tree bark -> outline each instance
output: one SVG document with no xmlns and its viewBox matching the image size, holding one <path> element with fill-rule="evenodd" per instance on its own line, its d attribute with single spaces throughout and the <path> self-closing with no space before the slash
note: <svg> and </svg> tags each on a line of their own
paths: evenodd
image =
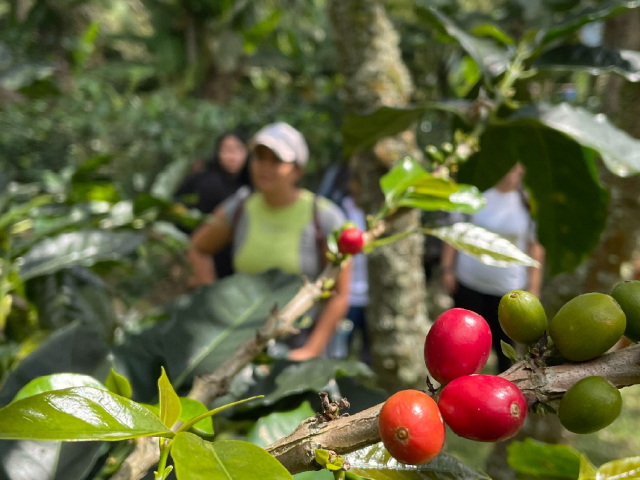
<svg viewBox="0 0 640 480">
<path fill-rule="evenodd" d="M 367 314 L 367 323 L 370 333 L 374 369 L 379 376 L 382 386 L 392 391 L 424 383 L 423 340 L 428 329 L 425 279 L 422 265 L 423 243 L 421 235 L 416 235 L 378 249 L 368 256 L 370 305 Z M 332 0 L 329 5 L 330 15 L 335 32 L 338 57 L 338 68 L 345 78 L 344 97 L 347 111 L 365 111 L 383 105 L 400 107 L 408 103 L 413 88 L 409 73 L 401 58 L 399 38 L 380 0 Z M 353 175 L 359 186 L 358 203 L 369 214 L 375 213 L 384 200 L 378 182 L 392 165 L 407 155 L 417 156 L 415 138 L 413 132 L 405 132 L 396 137 L 379 142 L 373 150 L 359 153 L 350 159 Z M 415 211 L 395 221 L 390 232 L 416 228 L 419 224 L 419 212 Z"/>
</svg>

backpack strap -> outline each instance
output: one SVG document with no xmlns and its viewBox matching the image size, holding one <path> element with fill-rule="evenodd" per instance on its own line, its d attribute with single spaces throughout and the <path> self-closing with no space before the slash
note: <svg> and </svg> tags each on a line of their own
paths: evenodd
<svg viewBox="0 0 640 480">
<path fill-rule="evenodd" d="M 232 219 L 231 230 L 231 244 L 233 245 L 236 234 L 237 228 L 239 224 L 241 218 L 244 212 L 246 198 L 242 198 L 239 202 L 235 211 Z"/>
<path fill-rule="evenodd" d="M 316 194 L 314 194 L 313 205 L 313 218 L 315 234 L 316 246 L 318 257 L 319 265 L 322 270 L 326 267 L 328 260 L 326 255 L 327 249 L 326 243 L 326 239 L 322 232 L 320 221 L 319 208 L 319 196 Z"/>
</svg>

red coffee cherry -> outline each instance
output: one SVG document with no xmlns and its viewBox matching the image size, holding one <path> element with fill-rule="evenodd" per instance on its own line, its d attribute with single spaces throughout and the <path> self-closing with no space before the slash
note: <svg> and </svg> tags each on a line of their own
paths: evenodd
<svg viewBox="0 0 640 480">
<path fill-rule="evenodd" d="M 527 411 L 527 403 L 522 393 L 515 384 L 501 377 L 486 375 L 473 375 L 459 378 L 446 385 L 442 391 L 438 403 L 441 412 L 445 422 L 456 434 L 462 437 L 478 441 L 493 442 L 504 440 L 515 435 L 524 423 Z"/>
<path fill-rule="evenodd" d="M 361 252 L 364 244 L 363 233 L 359 229 L 355 228 L 348 228 L 343 230 L 338 240 L 338 248 L 341 253 L 346 254 L 350 254 L 354 255 Z"/>
<path fill-rule="evenodd" d="M 445 384 L 459 377 L 479 373 L 486 363 L 491 350 L 492 338 L 490 327 L 483 317 L 471 311 L 459 308 L 454 308 L 445 312 L 438 317 L 431 328 L 426 338 L 424 352 L 426 365 L 431 375 L 441 384 Z"/>
<path fill-rule="evenodd" d="M 415 390 L 404 390 L 393 395 L 386 401 L 381 410 L 379 418 L 379 429 L 382 441 L 389 452 L 395 459 L 403 463 L 416 465 L 428 462 L 437 456 L 443 448 L 445 437 L 445 427 L 436 402 L 428 394 Z"/>
</svg>

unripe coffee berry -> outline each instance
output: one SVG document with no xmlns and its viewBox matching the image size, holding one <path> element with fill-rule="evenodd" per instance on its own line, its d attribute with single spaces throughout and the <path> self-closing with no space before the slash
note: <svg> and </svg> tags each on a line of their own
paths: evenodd
<svg viewBox="0 0 640 480">
<path fill-rule="evenodd" d="M 471 311 L 459 308 L 454 308 L 445 312 L 438 317 L 431 328 L 426 338 L 424 352 L 426 365 L 429 372 L 439 383 L 445 384 L 459 377 L 479 373 L 485 365 L 490 354 L 492 343 L 491 329 L 483 317 Z"/>
<path fill-rule="evenodd" d="M 341 253 L 354 255 L 359 253 L 362 251 L 364 240 L 362 231 L 356 228 L 347 228 L 341 232 L 338 241 L 338 248 Z"/>
<path fill-rule="evenodd" d="M 524 423 L 527 411 L 527 402 L 523 395 L 516 385 L 510 381 L 499 376 L 481 375 L 472 375 L 458 378 L 444 387 L 439 398 L 438 405 L 445 423 L 459 436 L 477 441 L 492 442 L 504 440 L 515 435 Z"/>
<path fill-rule="evenodd" d="M 436 402 L 428 394 L 415 390 L 404 390 L 393 395 L 387 400 L 380 411 L 379 422 L 379 430 L 381 438 L 388 452 L 397 460 L 403 463 L 416 465 L 428 462 L 437 456 L 443 448 L 445 437 L 445 427 Z"/>
</svg>

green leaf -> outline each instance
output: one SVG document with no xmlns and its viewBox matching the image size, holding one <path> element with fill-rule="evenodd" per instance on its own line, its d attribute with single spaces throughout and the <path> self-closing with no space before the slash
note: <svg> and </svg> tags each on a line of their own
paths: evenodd
<svg viewBox="0 0 640 480">
<path fill-rule="evenodd" d="M 485 201 L 482 195 L 476 187 L 468 185 L 459 185 L 449 179 L 438 178 L 429 173 L 416 161 L 408 157 L 398 163 L 386 174 L 380 180 L 380 185 L 384 194 L 387 208 L 393 210 L 399 207 L 418 208 L 426 210 L 461 211 L 465 213 L 474 213 L 484 206 Z"/>
<path fill-rule="evenodd" d="M 592 151 L 585 149 L 566 136 L 533 120 L 522 120 L 517 123 L 490 127 L 481 138 L 481 149 L 459 170 L 459 180 L 476 185 L 482 190 L 492 187 L 519 161 L 525 165 L 527 172 L 524 180 L 532 196 L 532 213 L 537 222 L 537 237 L 546 250 L 546 265 L 551 275 L 572 271 L 586 258 L 598 243 L 605 224 L 607 212 L 607 193 L 599 182 Z"/>
<path fill-rule="evenodd" d="M 432 177 L 417 161 L 407 156 L 406 158 L 394 165 L 380 180 L 380 187 L 385 196 L 386 205 L 390 208 L 395 207 L 397 199 L 403 196 L 410 188 L 421 180 Z"/>
<path fill-rule="evenodd" d="M 601 46 L 594 47 L 583 45 L 563 45 L 556 48 L 546 51 L 534 62 L 533 67 L 540 69 L 546 69 L 562 71 L 585 70 L 594 75 L 599 75 L 605 73 L 615 73 L 632 82 L 640 82 L 640 53 L 632 51 L 616 50 Z"/>
<path fill-rule="evenodd" d="M 609 0 L 598 3 L 598 5 L 585 8 L 578 12 L 569 15 L 548 27 L 541 29 L 536 36 L 536 43 L 539 45 L 544 45 L 558 38 L 566 35 L 577 30 L 585 24 L 605 19 L 609 17 L 617 15 L 627 10 L 636 8 L 640 6 L 640 0 Z"/>
<path fill-rule="evenodd" d="M 583 455 L 581 455 L 580 460 L 580 467 L 578 480 L 599 480 L 601 479 L 597 476 L 598 472 L 597 468 Z"/>
<path fill-rule="evenodd" d="M 625 458 L 616 460 L 606 463 L 598 468 L 596 478 L 602 480 L 626 479 L 639 478 L 640 476 L 640 456 L 635 456 L 637 457 Z"/>
<path fill-rule="evenodd" d="M 469 110 L 470 102 L 463 100 L 456 100 L 444 102 L 432 103 L 414 107 L 396 108 L 384 106 L 365 114 L 347 113 L 342 128 L 342 132 L 345 157 L 350 157 L 354 152 L 367 149 L 373 146 L 380 140 L 387 137 L 393 136 L 406 130 L 422 118 L 427 111 L 433 110 L 455 114 L 464 118 Z"/>
<path fill-rule="evenodd" d="M 376 248 L 401 240 L 417 232 L 416 230 L 411 230 L 388 236 L 376 239 L 369 243 L 364 247 L 364 252 L 368 253 L 372 251 Z"/>
<path fill-rule="evenodd" d="M 175 302 L 167 308 L 168 321 L 162 322 L 138 335 L 130 335 L 123 344 L 115 348 L 116 357 L 120 362 L 120 371 L 131 380 L 136 399 L 147 402 L 153 401 L 157 391 L 154 379 L 161 365 L 165 367 L 176 388 L 198 375 L 214 371 L 231 356 L 242 342 L 254 337 L 257 330 L 261 327 L 275 305 L 281 308 L 294 296 L 302 284 L 300 276 L 288 275 L 275 271 L 270 271 L 259 275 L 237 274 L 221 280 L 210 286 L 201 288 L 192 295 Z"/>
<path fill-rule="evenodd" d="M 310 417 L 314 417 L 315 413 L 308 402 L 305 401 L 296 409 L 283 412 L 275 412 L 260 418 L 247 434 L 247 441 L 251 442 L 261 447 L 265 447 L 288 435 L 293 432 L 300 423 Z"/>
<path fill-rule="evenodd" d="M 108 390 L 118 395 L 122 396 L 126 398 L 131 398 L 132 394 L 132 389 L 130 384 L 128 380 L 124 376 L 120 375 L 112 368 L 109 375 L 106 380 L 105 384 Z"/>
<path fill-rule="evenodd" d="M 477 64 L 473 58 L 468 55 L 464 55 L 449 71 L 448 78 L 450 88 L 454 91 L 456 97 L 462 98 L 467 96 L 472 89 L 476 86 L 481 79 L 481 73 Z"/>
<path fill-rule="evenodd" d="M 513 54 L 510 50 L 490 39 L 482 38 L 477 37 L 466 32 L 456 25 L 451 19 L 434 8 L 430 7 L 431 8 L 421 9 L 424 18 L 437 28 L 439 32 L 443 33 L 458 42 L 463 49 L 473 58 L 487 78 L 494 78 L 505 72 Z"/>
<path fill-rule="evenodd" d="M 15 402 L 28 397 L 50 391 L 60 390 L 73 387 L 79 387 L 83 386 L 104 389 L 104 385 L 92 377 L 87 375 L 68 373 L 61 373 L 42 376 L 31 381 L 21 389 L 16 395 L 12 401 Z"/>
<path fill-rule="evenodd" d="M 583 109 L 564 103 L 556 106 L 544 104 L 524 108 L 516 112 L 512 117 L 511 121 L 517 125 L 528 124 L 535 126 L 537 122 L 564 134 L 583 146 L 593 150 L 600 155 L 609 169 L 618 176 L 627 176 L 640 173 L 640 141 L 632 137 L 616 127 L 602 114 L 595 115 Z"/>
<path fill-rule="evenodd" d="M 158 381 L 159 401 L 160 419 L 167 427 L 171 428 L 179 418 L 181 414 L 182 406 L 179 398 L 169 380 L 163 366 L 161 369 L 161 375 Z"/>
<path fill-rule="evenodd" d="M 502 353 L 514 363 L 516 363 L 518 360 L 516 352 L 513 346 L 501 340 L 501 347 Z"/>
<path fill-rule="evenodd" d="M 466 465 L 454 457 L 445 454 L 441 454 L 429 463 L 415 466 L 402 464 L 396 460 L 387 452 L 382 443 L 378 443 L 343 456 L 351 465 L 349 472 L 371 480 L 485 480 L 490 480 L 487 476 Z"/>
<path fill-rule="evenodd" d="M 512 442 L 507 448 L 509 465 L 518 473 L 535 477 L 574 480 L 578 477 L 580 470 L 581 454 L 572 447 L 565 445 L 548 444 L 528 438 L 521 442 Z"/>
<path fill-rule="evenodd" d="M 481 37 L 489 37 L 494 39 L 505 45 L 510 46 L 515 46 L 515 40 L 510 36 L 502 30 L 496 26 L 491 24 L 483 24 L 475 27 L 470 30 L 471 34 Z"/>
<path fill-rule="evenodd" d="M 183 432 L 176 435 L 172 442 L 171 454 L 175 463 L 176 476 L 178 480 L 246 480 L 253 479 L 276 480 L 293 480 L 291 474 L 273 457 L 261 448 L 248 442 L 233 440 L 223 440 L 213 443 L 207 442 L 195 435 Z"/>
<path fill-rule="evenodd" d="M 87 230 L 62 234 L 55 237 L 46 239 L 33 247 L 22 257 L 23 261 L 20 272 L 21 280 L 27 280 L 39 276 L 53 273 L 61 269 L 79 265 L 90 266 L 98 262 L 119 260 L 134 251 L 144 240 L 144 235 L 134 232 L 126 231 L 118 232 L 94 230 Z"/>
<path fill-rule="evenodd" d="M 424 233 L 437 237 L 460 251 L 476 258 L 484 264 L 502 267 L 521 265 L 539 267 L 538 262 L 531 258 L 512 243 L 499 235 L 472 224 L 464 222 L 460 222 L 449 226 L 422 229 Z"/>
<path fill-rule="evenodd" d="M 34 395 L 10 404 L 0 410 L 0 439 L 35 440 L 61 440 L 66 441 L 89 440 L 120 440 L 145 436 L 173 436 L 172 432 L 150 411 L 137 403 L 104 390 L 90 387 L 74 387 Z"/>
</svg>

